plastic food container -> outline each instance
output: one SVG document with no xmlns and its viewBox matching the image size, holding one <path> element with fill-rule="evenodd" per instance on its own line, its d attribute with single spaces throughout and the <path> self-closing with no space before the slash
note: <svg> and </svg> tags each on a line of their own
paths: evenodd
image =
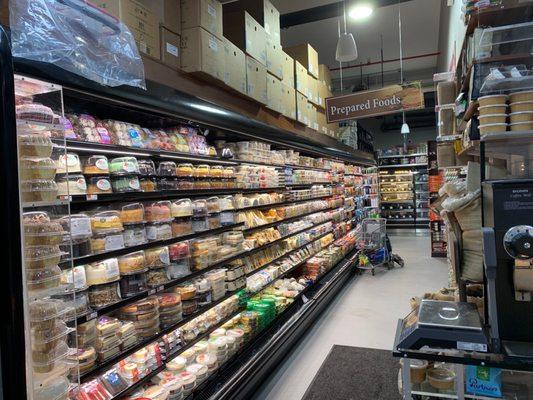
<svg viewBox="0 0 533 400">
<path fill-rule="evenodd" d="M 50 157 L 52 153 L 53 147 L 52 142 L 50 138 L 39 134 L 24 134 L 22 135 L 18 135 L 19 153 L 20 156 L 41 157 Z"/>
<path fill-rule="evenodd" d="M 522 102 L 529 101 L 533 101 L 533 91 L 529 90 L 531 91 L 523 91 L 511 93 L 509 96 L 509 99 L 510 103 Z"/>
<path fill-rule="evenodd" d="M 208 217 L 195 217 L 193 218 L 192 219 L 192 226 L 193 232 L 200 232 L 205 231 L 209 229 L 207 218 Z"/>
<path fill-rule="evenodd" d="M 182 260 L 187 259 L 190 257 L 189 248 L 189 246 L 187 242 L 179 242 L 181 243 L 176 243 L 169 246 L 168 245 L 170 260 L 173 262 Z"/>
<path fill-rule="evenodd" d="M 154 287 L 165 284 L 169 281 L 165 267 L 160 267 L 155 269 L 151 269 L 146 272 L 147 285 L 150 287 Z"/>
<path fill-rule="evenodd" d="M 109 174 L 109 165 L 107 157 L 103 155 L 95 155 L 88 157 L 85 161 L 83 165 L 83 175 L 105 175 Z"/>
<path fill-rule="evenodd" d="M 55 178 L 56 172 L 57 167 L 55 162 L 51 158 L 47 157 L 21 157 L 19 162 L 20 166 L 20 180 L 26 180 L 41 179 L 50 180 Z"/>
<path fill-rule="evenodd" d="M 88 179 L 87 190 L 87 194 L 97 194 L 112 193 L 112 187 L 111 182 L 108 176 L 90 176 Z"/>
<path fill-rule="evenodd" d="M 172 222 L 172 233 L 173 237 L 178 237 L 191 234 L 194 232 L 192 222 L 192 218 L 188 217 L 185 217 L 181 218 L 177 218 L 173 221 Z"/>
<path fill-rule="evenodd" d="M 144 224 L 137 224 L 133 225 L 131 224 L 126 225 L 122 234 L 124 242 L 124 247 L 129 247 L 138 245 L 143 244 L 148 242 L 146 229 Z"/>
<path fill-rule="evenodd" d="M 32 351 L 33 368 L 34 372 L 39 373 L 46 373 L 52 371 L 57 363 L 61 360 L 65 359 L 70 350 L 65 342 L 58 342 L 57 345 L 48 351 Z"/>
<path fill-rule="evenodd" d="M 507 106 L 504 102 L 503 104 L 498 104 L 486 106 L 482 106 L 478 108 L 480 116 L 490 115 L 497 114 L 506 114 L 507 112 Z"/>
<path fill-rule="evenodd" d="M 214 213 L 218 213 L 221 211 L 220 206 L 220 199 L 217 197 L 213 197 L 206 199 L 207 212 L 210 214 Z"/>
<path fill-rule="evenodd" d="M 140 292 L 147 290 L 147 277 L 145 272 L 141 272 L 139 273 L 133 273 L 126 275 L 122 276 L 120 280 L 120 291 L 123 297 L 129 297 L 137 294 Z"/>
<path fill-rule="evenodd" d="M 487 114 L 485 115 L 480 115 L 478 118 L 480 122 L 480 125 L 495 124 L 506 124 L 507 114 Z"/>
<path fill-rule="evenodd" d="M 134 321 L 138 319 L 137 316 L 146 314 L 151 313 L 155 314 L 158 310 L 159 304 L 157 297 L 153 296 L 146 297 L 147 298 L 124 307 L 120 309 L 121 315 L 125 315 L 127 319 Z"/>
<path fill-rule="evenodd" d="M 101 233 L 95 234 L 91 239 L 91 246 L 93 253 L 97 254 L 99 253 L 111 251 L 121 249 L 125 247 L 123 234 L 119 231 L 120 232 Z"/>
<path fill-rule="evenodd" d="M 122 206 L 120 213 L 120 218 L 123 224 L 137 224 L 144 223 L 145 219 L 144 206 L 140 203 L 131 203 Z"/>
<path fill-rule="evenodd" d="M 520 122 L 518 123 L 511 123 L 510 125 L 511 131 L 520 131 L 533 130 L 533 122 Z"/>
<path fill-rule="evenodd" d="M 147 267 L 143 250 L 125 255 L 118 258 L 118 263 L 120 275 L 124 275 L 135 274 L 141 272 L 145 272 Z"/>
<path fill-rule="evenodd" d="M 171 239 L 173 237 L 172 228 L 171 224 L 167 222 L 160 223 L 151 223 L 146 225 L 147 235 L 148 241 L 152 241 L 165 240 Z"/>
<path fill-rule="evenodd" d="M 435 388 L 439 390 L 451 390 L 454 388 L 455 374 L 454 372 L 448 369 L 440 367 L 440 368 L 427 369 L 427 377 L 430 385 Z"/>
<path fill-rule="evenodd" d="M 87 283 L 85 270 L 85 266 L 77 266 L 70 269 L 66 269 L 62 271 L 60 279 L 62 284 L 68 285 L 72 287 L 75 291 L 79 291 L 84 290 L 88 287 Z"/>
<path fill-rule="evenodd" d="M 180 199 L 171 203 L 171 213 L 172 217 L 179 217 L 192 216 L 193 212 L 193 208 L 192 201 L 189 199 Z"/>
<path fill-rule="evenodd" d="M 145 217 L 148 222 L 167 222 L 172 220 L 171 211 L 171 205 L 170 201 L 159 201 L 146 205 L 145 210 Z"/>
<path fill-rule="evenodd" d="M 480 107 L 498 105 L 504 104 L 507 102 L 508 96 L 506 95 L 491 95 L 487 96 L 483 96 L 478 98 L 479 105 Z M 515 101 L 519 101 L 517 100 L 512 100 Z"/>
<path fill-rule="evenodd" d="M 72 319 L 75 316 L 79 316 L 87 314 L 89 312 L 88 295 L 86 291 L 66 291 L 68 292 L 58 293 L 54 294 L 52 297 L 56 299 L 60 299 L 75 311 L 72 314 Z"/>
<path fill-rule="evenodd" d="M 57 321 L 63 321 L 67 315 L 73 311 L 72 308 L 68 307 L 64 302 L 54 299 L 47 299 L 45 300 L 39 300 L 31 302 L 29 306 L 30 324 L 30 328 L 40 332 L 41 335 L 46 335 L 46 330 L 53 330 Z"/>
<path fill-rule="evenodd" d="M 54 113 L 51 108 L 38 103 L 27 103 L 23 104 L 16 105 L 16 114 L 17 118 L 22 119 L 29 121 L 39 122 L 44 123 L 52 123 L 54 118 Z"/>
<path fill-rule="evenodd" d="M 177 166 L 176 168 L 176 163 L 171 161 L 164 161 L 159 163 L 158 168 L 158 175 L 162 177 L 163 176 L 176 176 L 176 172 Z"/>
<path fill-rule="evenodd" d="M 485 135 L 485 134 L 497 132 L 507 131 L 508 124 L 504 123 L 500 123 L 496 124 L 479 125 L 479 130 L 481 135 Z"/>
<path fill-rule="evenodd" d="M 118 265 L 118 260 L 115 258 L 111 258 L 102 261 L 89 264 L 85 266 L 85 271 L 87 283 L 89 285 L 97 285 L 117 281 L 120 277 L 120 273 Z"/>
<path fill-rule="evenodd" d="M 163 191 L 168 190 L 177 190 L 178 188 L 178 182 L 177 178 L 173 177 L 162 177 L 157 179 L 157 190 Z"/>
<path fill-rule="evenodd" d="M 533 111 L 533 101 L 522 101 L 520 102 L 511 103 L 510 105 L 511 111 L 512 113 L 519 112 L 528 112 Z"/>
<path fill-rule="evenodd" d="M 55 181 L 51 180 L 31 180 L 29 181 L 22 181 L 20 186 L 22 201 L 27 202 L 38 202 L 36 201 L 50 202 L 56 200 L 58 192 L 58 187 Z"/>
<path fill-rule="evenodd" d="M 158 268 L 168 266 L 170 262 L 169 248 L 165 246 L 163 247 L 159 247 L 147 249 L 145 251 L 146 267 L 151 268 Z"/>
<path fill-rule="evenodd" d="M 175 279 L 180 278 L 186 276 L 190 274 L 190 267 L 187 259 L 187 261 L 185 262 L 175 263 L 171 263 L 167 268 L 167 274 L 170 279 Z"/>
<path fill-rule="evenodd" d="M 136 157 L 118 157 L 120 158 L 115 158 L 110 161 L 109 166 L 109 170 L 111 174 L 115 176 L 130 175 L 136 175 L 140 173 L 138 163 Z"/>
<path fill-rule="evenodd" d="M 112 304 L 121 300 L 121 295 L 119 286 L 119 282 L 105 283 L 107 284 L 95 285 L 91 286 L 88 290 L 89 306 L 96 308 L 100 308 L 110 304 Z"/>
<path fill-rule="evenodd" d="M 193 168 L 192 164 L 188 163 L 179 163 L 176 169 L 176 172 L 178 177 L 192 177 L 193 175 Z"/>
<path fill-rule="evenodd" d="M 510 120 L 511 124 L 518 123 L 529 123 L 533 122 L 533 111 L 524 111 L 522 112 L 512 112 L 510 115 Z"/>
<path fill-rule="evenodd" d="M 61 269 L 56 265 L 39 269 L 30 269 L 26 270 L 26 285 L 28 290 L 33 293 L 34 297 L 38 293 L 41 295 L 49 294 L 53 293 L 54 288 L 56 291 L 60 285 Z"/>
<path fill-rule="evenodd" d="M 34 389 L 34 400 L 68 400 L 68 395 L 70 383 L 66 377 L 58 377 L 51 380 L 45 381 L 38 389 Z"/>
<path fill-rule="evenodd" d="M 194 313 L 198 310 L 198 302 L 197 298 L 193 298 L 191 299 L 182 301 L 182 312 L 184 316 L 190 315 Z"/>
<path fill-rule="evenodd" d="M 155 163 L 151 160 L 138 160 L 139 172 L 140 176 L 152 176 L 156 174 Z"/>
<path fill-rule="evenodd" d="M 65 175 L 57 179 L 58 191 L 58 196 L 77 195 L 83 195 L 87 194 L 87 186 L 86 181 L 83 175 Z"/>
<path fill-rule="evenodd" d="M 25 246 L 24 251 L 25 265 L 27 269 L 40 269 L 54 266 L 58 264 L 60 260 L 63 253 L 58 245 L 40 245 L 38 246 Z"/>
<path fill-rule="evenodd" d="M 153 192 L 157 190 L 157 181 L 155 177 L 142 177 L 139 179 L 140 185 L 140 187 L 143 192 Z"/>
<path fill-rule="evenodd" d="M 57 173 L 59 174 L 70 173 L 68 174 L 77 173 L 81 173 L 82 171 L 80 159 L 78 155 L 74 153 L 68 153 L 64 154 L 61 154 L 58 159 L 57 164 Z"/>
<path fill-rule="evenodd" d="M 71 257 L 76 258 L 83 257 L 89 255 L 93 253 L 91 240 L 89 237 L 83 238 L 72 238 L 72 240 L 68 240 L 68 237 L 66 237 L 67 240 L 60 245 L 61 250 L 65 253 L 65 255 L 71 254 Z"/>
<path fill-rule="evenodd" d="M 410 375 L 411 383 L 416 384 L 420 384 L 426 380 L 426 374 L 428 367 L 428 363 L 426 360 L 422 360 L 410 359 Z M 403 360 L 400 360 L 403 369 Z"/>
<path fill-rule="evenodd" d="M 210 169 L 209 165 L 203 164 L 202 164 L 194 167 L 193 172 L 193 176 L 196 178 L 204 178 L 209 177 Z"/>
<path fill-rule="evenodd" d="M 38 245 L 56 245 L 61 243 L 66 233 L 60 223 L 56 221 L 51 221 L 47 213 L 42 211 L 38 211 L 36 212 L 31 212 L 23 213 L 23 224 L 24 240 L 25 246 Z"/>
<path fill-rule="evenodd" d="M 179 286 L 175 289 L 176 293 L 179 293 L 181 297 L 182 303 L 184 301 L 193 299 L 196 295 L 196 287 L 191 283 L 186 283 L 184 284 Z"/>
<path fill-rule="evenodd" d="M 112 188 L 113 192 L 121 193 L 130 192 L 137 192 L 141 191 L 140 181 L 138 177 L 134 175 L 123 175 L 119 176 L 112 176 L 111 179 Z"/>
<path fill-rule="evenodd" d="M 123 226 L 119 211 L 113 210 L 105 211 L 98 212 L 92 215 L 91 220 L 91 224 L 92 232 L 97 234 L 119 232 L 123 231 Z"/>
<path fill-rule="evenodd" d="M 224 169 L 222 166 L 218 166 L 214 165 L 216 166 L 211 166 L 209 174 L 210 174 L 210 177 L 218 179 L 223 178 L 224 173 L 223 170 Z"/>
</svg>

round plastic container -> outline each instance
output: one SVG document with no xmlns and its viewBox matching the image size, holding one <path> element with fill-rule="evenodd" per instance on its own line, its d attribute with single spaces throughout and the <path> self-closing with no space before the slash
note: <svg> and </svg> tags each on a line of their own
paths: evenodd
<svg viewBox="0 0 533 400">
<path fill-rule="evenodd" d="M 55 162 L 51 158 L 47 157 L 21 157 L 19 162 L 20 168 L 20 179 L 24 181 L 25 180 L 41 179 L 50 180 L 55 178 L 56 172 L 57 167 Z"/>
<path fill-rule="evenodd" d="M 191 273 L 188 261 L 189 260 L 183 261 L 176 263 L 171 263 L 167 268 L 167 274 L 170 280 L 171 279 L 175 279 L 183 277 L 189 275 Z"/>
<path fill-rule="evenodd" d="M 493 124 L 479 125 L 479 130 L 481 135 L 484 135 L 488 133 L 507 131 L 508 124 L 506 123 L 495 123 L 497 124 Z"/>
<path fill-rule="evenodd" d="M 137 192 L 141 191 L 140 182 L 138 176 L 134 175 L 122 175 L 120 176 L 112 176 L 111 181 L 113 192 L 121 193 L 130 192 Z"/>
<path fill-rule="evenodd" d="M 186 259 L 189 259 L 190 255 L 188 242 L 179 242 L 181 243 L 176 243 L 168 246 L 169 251 L 169 255 L 170 261 L 174 262 L 179 261 Z"/>
<path fill-rule="evenodd" d="M 118 263 L 120 274 L 122 276 L 126 275 L 135 274 L 146 271 L 147 267 L 144 252 L 143 250 L 135 252 L 119 257 L 118 258 Z"/>
<path fill-rule="evenodd" d="M 70 254 L 72 258 L 77 258 L 87 256 L 93 253 L 91 240 L 90 237 L 80 238 L 73 238 L 69 241 L 67 236 L 66 239 L 60 246 L 61 250 L 67 255 Z"/>
<path fill-rule="evenodd" d="M 193 172 L 193 176 L 196 178 L 205 178 L 209 177 L 210 172 L 210 168 L 209 165 L 203 164 L 202 164 L 194 167 Z"/>
<path fill-rule="evenodd" d="M 177 167 L 175 162 L 169 161 L 164 161 L 159 163 L 158 168 L 158 175 L 161 177 L 165 176 L 169 177 L 173 177 L 176 176 L 176 171 Z"/>
<path fill-rule="evenodd" d="M 152 241 L 165 240 L 171 239 L 173 236 L 171 223 L 167 222 L 161 222 L 159 223 L 150 223 L 146 225 L 147 237 L 148 241 Z"/>
<path fill-rule="evenodd" d="M 85 270 L 85 266 L 76 266 L 70 269 L 62 270 L 61 277 L 61 283 L 71 286 L 76 291 L 80 291 L 84 290 L 88 288 Z"/>
<path fill-rule="evenodd" d="M 147 249 L 145 250 L 146 268 L 157 268 L 169 266 L 170 262 L 169 248 L 166 246 L 162 247 L 159 247 Z"/>
<path fill-rule="evenodd" d="M 144 208 L 143 204 L 139 203 L 129 203 L 131 204 L 126 204 L 121 207 L 120 216 L 121 221 L 124 225 L 131 224 L 139 224 L 145 222 L 145 215 Z"/>
<path fill-rule="evenodd" d="M 171 203 L 171 213 L 172 217 L 179 217 L 192 216 L 193 212 L 193 208 L 192 201 L 189 199 L 180 199 Z"/>
<path fill-rule="evenodd" d="M 533 111 L 533 101 L 522 101 L 520 102 L 515 102 L 510 104 L 511 111 L 512 113 L 521 112 L 529 112 Z"/>
<path fill-rule="evenodd" d="M 223 178 L 224 176 L 224 167 L 215 165 L 216 166 L 211 166 L 209 173 L 210 177 L 215 178 Z"/>
<path fill-rule="evenodd" d="M 29 291 L 32 292 L 31 296 L 50 294 L 60 286 L 61 269 L 56 265 L 39 269 L 26 269 L 26 286 Z"/>
<path fill-rule="evenodd" d="M 150 287 L 156 287 L 160 285 L 162 285 L 170 281 L 169 280 L 166 270 L 166 267 L 160 267 L 158 268 L 154 268 L 150 269 L 146 272 L 147 284 Z"/>
<path fill-rule="evenodd" d="M 109 175 L 109 165 L 107 157 L 103 155 L 94 155 L 87 158 L 83 164 L 83 175 Z"/>
<path fill-rule="evenodd" d="M 88 285 L 97 285 L 116 281 L 120 279 L 120 273 L 117 258 L 112 258 L 90 264 L 85 266 L 86 279 Z"/>
<path fill-rule="evenodd" d="M 56 245 L 61 243 L 66 233 L 61 224 L 57 221 L 51 221 L 49 215 L 43 211 L 37 211 L 35 212 L 29 212 L 23 213 L 23 221 L 24 243 L 26 246 L 37 245 Z"/>
<path fill-rule="evenodd" d="M 188 300 L 194 299 L 196 295 L 196 287 L 191 283 L 185 283 L 175 288 L 175 292 L 180 294 L 182 302 Z"/>
<path fill-rule="evenodd" d="M 154 162 L 151 160 L 138 160 L 139 172 L 140 176 L 152 176 L 156 175 L 156 171 Z"/>
<path fill-rule="evenodd" d="M 20 156 L 41 157 L 50 157 L 52 153 L 53 149 L 53 144 L 50 138 L 39 134 L 23 134 L 18 136 L 19 154 Z"/>
<path fill-rule="evenodd" d="M 509 98 L 510 103 L 522 102 L 527 101 L 533 101 L 533 93 L 532 89 L 527 91 L 522 91 L 510 93 Z"/>
<path fill-rule="evenodd" d="M 148 242 L 146 228 L 144 224 L 129 224 L 124 226 L 123 237 L 125 247 L 130 247 L 140 245 Z"/>
<path fill-rule="evenodd" d="M 157 181 L 155 177 L 142 177 L 139 179 L 141 191 L 146 192 L 153 192 L 157 190 Z"/>
<path fill-rule="evenodd" d="M 193 233 L 192 218 L 190 217 L 184 217 L 180 218 L 175 218 L 172 222 L 172 233 L 173 237 L 178 237 L 191 234 Z"/>
<path fill-rule="evenodd" d="M 67 291 L 54 294 L 52 298 L 63 300 L 62 301 L 74 310 L 71 317 L 85 315 L 90 311 L 89 306 L 88 299 L 88 295 L 87 291 Z"/>
<path fill-rule="evenodd" d="M 176 173 L 178 177 L 192 177 L 193 175 L 193 168 L 192 164 L 186 163 L 179 163 L 176 169 Z"/>
<path fill-rule="evenodd" d="M 167 222 L 172 220 L 171 209 L 171 205 L 170 201 L 160 201 L 147 204 L 145 208 L 145 217 L 148 222 Z"/>
<path fill-rule="evenodd" d="M 91 223 L 92 233 L 99 234 L 119 232 L 123 231 L 123 226 L 120 212 L 115 210 L 108 210 L 95 213 L 91 217 Z"/>
<path fill-rule="evenodd" d="M 77 195 L 83 195 L 87 194 L 87 184 L 84 176 L 76 174 L 77 175 L 66 175 L 62 176 L 57 179 L 58 191 L 58 196 Z"/>
<path fill-rule="evenodd" d="M 138 273 L 133 273 L 126 275 L 122 276 L 120 280 L 120 290 L 123 297 L 129 297 L 137 294 L 142 291 L 147 290 L 147 276 L 145 272 L 140 272 Z"/>
<path fill-rule="evenodd" d="M 28 181 L 21 181 L 20 186 L 22 201 L 27 202 L 39 202 L 37 201 L 50 202 L 56 200 L 58 192 L 58 186 L 55 181 L 51 180 L 32 180 Z"/>
<path fill-rule="evenodd" d="M 110 174 L 114 176 L 131 175 L 136 175 L 140 173 L 138 163 L 136 157 L 118 157 L 120 158 L 115 158 L 111 160 L 109 164 L 109 168 Z"/>
<path fill-rule="evenodd" d="M 88 290 L 89 306 L 96 308 L 100 308 L 113 303 L 120 301 L 121 295 L 119 285 L 119 281 L 99 285 L 95 285 L 91 286 Z"/>
<path fill-rule="evenodd" d="M 29 103 L 16 105 L 16 115 L 18 119 L 23 119 L 29 121 L 45 123 L 52 123 L 54 118 L 54 114 L 53 110 L 49 107 L 36 103 Z"/>
<path fill-rule="evenodd" d="M 91 176 L 88 178 L 87 189 L 87 194 L 97 194 L 112 193 L 112 187 L 110 179 L 108 176 Z"/>
<path fill-rule="evenodd" d="M 174 177 L 159 177 L 161 178 L 157 178 L 157 190 L 161 191 L 170 190 L 176 190 L 178 189 L 179 181 Z"/>
<path fill-rule="evenodd" d="M 56 266 L 59 262 L 63 253 L 58 245 L 40 245 L 38 246 L 25 246 L 24 253 L 25 265 L 27 269 L 41 269 L 49 267 Z"/>
<path fill-rule="evenodd" d="M 207 216 L 208 212 L 207 207 L 207 201 L 204 199 L 200 199 L 192 202 L 193 208 L 193 216 L 196 217 L 202 217 Z"/>
<path fill-rule="evenodd" d="M 74 153 L 68 153 L 60 155 L 57 161 L 57 173 L 60 174 L 68 173 L 70 174 L 77 173 L 81 173 L 82 171 L 80 159 L 78 155 Z"/>
</svg>

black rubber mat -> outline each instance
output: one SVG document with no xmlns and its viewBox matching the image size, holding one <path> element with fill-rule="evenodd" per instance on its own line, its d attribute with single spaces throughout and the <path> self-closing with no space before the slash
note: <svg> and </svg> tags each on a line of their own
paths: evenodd
<svg viewBox="0 0 533 400">
<path fill-rule="evenodd" d="M 401 399 L 398 389 L 398 376 L 399 364 L 398 359 L 393 357 L 390 351 L 374 349 L 335 345 L 323 363 L 306 392 L 302 400 L 397 400 Z"/>
</svg>

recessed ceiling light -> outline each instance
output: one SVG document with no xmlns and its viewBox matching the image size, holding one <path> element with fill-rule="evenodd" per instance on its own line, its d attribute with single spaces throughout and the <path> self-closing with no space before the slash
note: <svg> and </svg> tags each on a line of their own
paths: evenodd
<svg viewBox="0 0 533 400">
<path fill-rule="evenodd" d="M 373 9 L 370 5 L 364 4 L 360 4 L 355 6 L 349 11 L 349 15 L 351 19 L 356 20 L 362 20 L 367 18 L 373 13 Z"/>
</svg>

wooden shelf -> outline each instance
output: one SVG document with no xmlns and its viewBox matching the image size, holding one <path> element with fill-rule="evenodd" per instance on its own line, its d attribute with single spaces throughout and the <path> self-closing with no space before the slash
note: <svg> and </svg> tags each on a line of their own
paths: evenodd
<svg viewBox="0 0 533 400">
<path fill-rule="evenodd" d="M 479 105 L 478 101 L 470 101 L 470 102 L 464 114 L 463 119 L 464 121 L 468 121 L 477 113 Z"/>
</svg>

